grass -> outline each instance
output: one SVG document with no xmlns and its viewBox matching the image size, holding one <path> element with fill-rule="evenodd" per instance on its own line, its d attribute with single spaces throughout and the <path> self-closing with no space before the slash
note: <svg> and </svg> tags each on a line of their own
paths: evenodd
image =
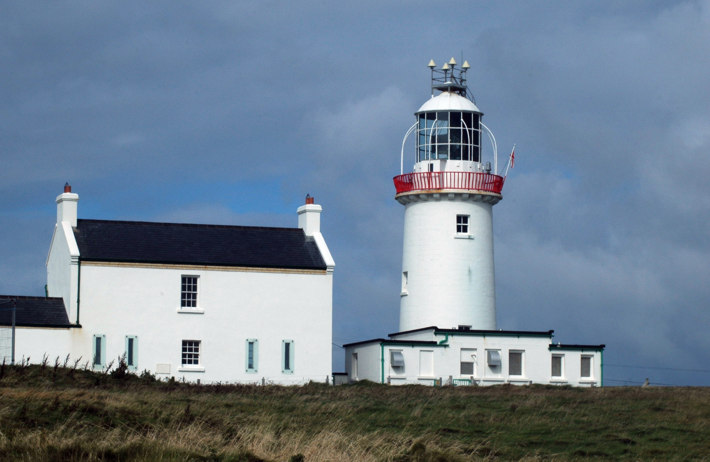
<svg viewBox="0 0 710 462">
<path fill-rule="evenodd" d="M 156 381 L 152 376 L 137 377 L 116 369 L 113 373 L 101 374 L 56 364 L 0 366 L 0 459 L 7 460 L 294 461 L 383 461 L 546 460 L 622 459 L 633 460 L 710 460 L 710 388 L 617 388 L 587 389 L 515 386 L 436 388 L 416 386 L 391 387 L 368 383 L 334 387 L 318 384 L 296 387 L 228 385 L 200 385 Z"/>
</svg>

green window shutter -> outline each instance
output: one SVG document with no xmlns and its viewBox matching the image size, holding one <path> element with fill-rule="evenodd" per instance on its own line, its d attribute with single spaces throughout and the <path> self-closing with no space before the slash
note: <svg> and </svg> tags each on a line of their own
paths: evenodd
<svg viewBox="0 0 710 462">
<path fill-rule="evenodd" d="M 282 340 L 282 373 L 287 374 L 293 374 L 295 367 L 295 355 L 294 340 Z"/>
<path fill-rule="evenodd" d="M 258 372 L 258 339 L 247 339 L 245 346 L 245 368 L 247 373 L 254 373 Z"/>
<path fill-rule="evenodd" d="M 94 335 L 92 341 L 92 364 L 94 369 L 99 370 L 103 369 L 106 364 L 106 336 L 100 334 L 98 335 Z"/>
<path fill-rule="evenodd" d="M 138 366 L 138 336 L 125 336 L 125 361 L 129 371 L 136 371 Z"/>
</svg>

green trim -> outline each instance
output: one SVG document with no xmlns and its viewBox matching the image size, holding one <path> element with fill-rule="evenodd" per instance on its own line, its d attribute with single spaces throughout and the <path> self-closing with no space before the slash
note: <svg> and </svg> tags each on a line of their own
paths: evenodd
<svg viewBox="0 0 710 462">
<path fill-rule="evenodd" d="M 384 384 L 384 342 L 382 342 L 380 343 L 381 351 L 381 356 L 380 360 L 381 364 L 381 383 Z"/>
<path fill-rule="evenodd" d="M 258 339 L 251 338 L 246 340 L 245 349 L 245 371 L 248 373 L 258 373 Z M 251 343 L 253 345 L 252 352 L 252 368 L 249 367 L 249 347 Z"/>
<path fill-rule="evenodd" d="M 600 386 L 602 387 L 604 386 L 604 382 L 603 377 L 604 376 L 603 371 L 603 348 L 600 352 L 600 375 L 601 373 L 600 382 Z"/>
<path fill-rule="evenodd" d="M 439 344 L 437 345 L 447 345 L 448 343 L 449 337 L 449 333 L 445 333 L 445 338 L 437 343 Z"/>
<path fill-rule="evenodd" d="M 102 334 L 95 334 L 92 338 L 92 368 L 95 370 L 103 370 L 106 364 L 106 336 Z M 97 355 L 96 347 L 98 343 L 99 349 L 99 354 Z"/>
<path fill-rule="evenodd" d="M 413 348 L 416 347 L 451 347 L 447 344 L 436 343 L 426 344 L 422 344 L 421 341 L 408 341 L 404 340 L 400 341 L 395 340 L 393 341 L 386 341 L 381 343 L 381 345 L 394 346 L 408 346 Z"/>
<path fill-rule="evenodd" d="M 282 340 L 282 362 L 281 362 L 283 374 L 293 374 L 295 369 L 295 349 L 294 342 L 291 338 L 287 340 Z M 286 348 L 288 344 L 288 364 L 286 364 L 287 355 Z"/>
<path fill-rule="evenodd" d="M 134 335 L 125 335 L 125 361 L 129 371 L 137 371 L 138 355 L 138 337 Z M 129 350 L 131 350 L 132 356 L 132 364 L 129 364 Z M 132 345 L 132 349 L 129 349 L 130 340 L 133 340 Z"/>
<path fill-rule="evenodd" d="M 80 309 L 80 290 L 81 284 L 80 286 L 81 276 L 81 261 L 79 258 L 77 261 L 78 270 L 77 281 L 77 303 L 76 324 L 79 325 L 80 323 L 79 315 Z"/>
</svg>

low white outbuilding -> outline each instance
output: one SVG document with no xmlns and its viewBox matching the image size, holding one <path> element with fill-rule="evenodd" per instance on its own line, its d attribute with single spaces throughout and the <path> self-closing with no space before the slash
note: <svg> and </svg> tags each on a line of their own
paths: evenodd
<svg viewBox="0 0 710 462">
<path fill-rule="evenodd" d="M 351 381 L 365 380 L 396 385 L 407 384 L 440 385 L 553 384 L 579 386 L 602 386 L 602 375 L 603 345 L 564 345 L 551 343 L 553 331 L 528 331 L 472 330 L 464 327 L 455 329 L 439 329 L 434 326 L 410 331 L 390 334 L 388 339 L 374 339 L 345 345 L 347 378 Z"/>
</svg>

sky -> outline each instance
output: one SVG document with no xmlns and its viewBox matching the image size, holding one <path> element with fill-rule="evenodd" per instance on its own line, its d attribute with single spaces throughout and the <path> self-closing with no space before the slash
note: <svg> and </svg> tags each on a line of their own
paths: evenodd
<svg viewBox="0 0 710 462">
<path fill-rule="evenodd" d="M 509 330 L 555 330 L 555 342 L 604 345 L 604 379 L 606 385 L 639 385 L 647 378 L 656 385 L 710 385 L 710 1 L 372 1 L 344 2 L 126 1 L 20 2 L 0 0 L 0 257 L 0 294 L 43 295 L 46 276 L 45 261 L 56 216 L 55 199 L 67 181 L 80 196 L 79 218 L 296 227 L 298 207 L 308 192 L 323 206 L 322 230 L 337 265 L 334 275 L 334 368 L 342 371 L 344 343 L 386 336 L 398 329 L 404 207 L 395 201 L 392 177 L 400 173 L 400 146 L 416 110 L 431 96 L 427 62 L 469 61 L 468 83 L 504 158 L 516 143 L 516 163 L 506 181 L 502 200 L 493 208 L 498 328 Z M 405 156 L 405 171 L 412 170 L 413 148 Z"/>
</svg>

